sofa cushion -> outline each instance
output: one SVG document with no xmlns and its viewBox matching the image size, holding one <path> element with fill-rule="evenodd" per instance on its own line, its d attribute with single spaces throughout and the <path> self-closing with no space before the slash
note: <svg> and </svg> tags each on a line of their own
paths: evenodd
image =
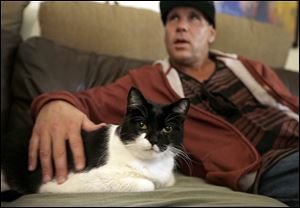
<svg viewBox="0 0 300 208">
<path fill-rule="evenodd" d="M 47 38 L 57 41 L 62 44 L 72 47 L 100 53 L 106 53 L 110 55 L 121 55 L 127 57 L 152 60 L 163 59 L 167 56 L 164 43 L 164 29 L 162 25 L 159 13 L 148 10 L 90 2 L 43 2 L 40 7 L 39 16 L 41 35 Z M 216 18 L 217 34 L 217 38 L 213 48 L 226 52 L 234 53 L 245 56 L 251 59 L 260 61 L 272 67 L 281 67 L 285 66 L 289 50 L 292 44 L 292 40 L 282 28 L 259 22 L 250 19 L 232 16 L 219 13 Z"/>
<path fill-rule="evenodd" d="M 228 53 L 236 53 L 245 56 L 250 59 L 259 61 L 272 67 L 284 67 L 286 63 L 288 55 L 292 45 L 293 40 L 290 36 L 285 29 L 270 24 L 258 22 L 254 19 L 250 19 L 245 17 L 237 17 L 226 14 L 218 14 L 216 19 L 217 31 L 217 37 L 216 41 L 213 45 L 213 47 Z"/>
<path fill-rule="evenodd" d="M 176 176 L 177 182 L 174 186 L 158 189 L 152 192 L 126 193 L 127 192 L 113 193 L 96 193 L 52 194 L 33 194 L 22 197 L 11 203 L 2 203 L 0 205 L 14 207 L 18 206 L 39 207 L 50 206 L 59 207 L 64 206 L 71 207 L 73 206 L 78 207 L 274 207 L 285 207 L 286 205 L 274 199 L 264 196 L 232 191 L 228 188 L 224 187 L 207 184 L 202 179 L 194 177 L 189 177 L 178 174 Z"/>
<path fill-rule="evenodd" d="M 23 16 L 23 12 L 25 8 L 30 2 L 31 1 L 1 1 L 1 29 L 3 29 L 10 30 L 15 32 L 19 32 L 22 24 Z"/>
<path fill-rule="evenodd" d="M 21 38 L 19 34 L 13 31 L 9 31 L 3 30 L 1 28 L 1 135 L 3 135 L 6 131 L 7 125 L 7 121 L 11 102 L 11 79 L 13 70 L 13 66 L 18 45 L 22 42 Z"/>
<path fill-rule="evenodd" d="M 102 55 L 91 52 L 86 52 L 78 49 L 74 49 L 62 46 L 48 39 L 40 37 L 36 37 L 27 40 L 22 43 L 19 48 L 17 58 L 15 65 L 15 72 L 12 81 L 12 89 L 14 100 L 12 106 L 12 111 L 10 115 L 9 128 L 11 130 L 21 128 L 32 124 L 29 108 L 33 98 L 44 92 L 48 92 L 65 90 L 74 92 L 90 88 L 99 85 L 104 85 L 113 81 L 127 73 L 129 70 L 137 68 L 142 65 L 151 64 L 151 61 L 133 59 L 121 57 L 117 57 L 106 55 Z"/>
<path fill-rule="evenodd" d="M 103 53 L 111 55 L 122 56 L 140 59 L 154 60 L 163 58 L 167 55 L 164 46 L 163 26 L 160 22 L 160 18 L 159 14 L 149 10 L 118 6 L 112 6 L 108 4 L 102 4 L 94 2 L 43 2 L 40 7 L 39 16 L 41 31 L 41 35 L 45 37 L 56 41 L 67 46 L 78 48 L 89 51 L 93 51 L 101 54 Z"/>
</svg>

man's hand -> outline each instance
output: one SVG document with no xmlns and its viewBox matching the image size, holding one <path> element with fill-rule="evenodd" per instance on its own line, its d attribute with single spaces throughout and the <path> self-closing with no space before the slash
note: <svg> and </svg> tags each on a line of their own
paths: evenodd
<svg viewBox="0 0 300 208">
<path fill-rule="evenodd" d="M 40 110 L 35 123 L 29 145 L 29 164 L 28 169 L 32 171 L 37 167 L 37 159 L 39 154 L 42 169 L 43 181 L 46 182 L 51 181 L 53 173 L 52 160 L 53 157 L 56 171 L 56 179 L 59 184 L 64 182 L 67 178 L 68 171 L 67 168 L 67 164 L 65 140 L 68 139 L 73 156 L 76 170 L 82 170 L 85 166 L 85 160 L 83 144 L 81 136 L 81 129 L 88 131 L 96 130 L 106 125 L 107 124 L 95 124 L 87 118 L 87 116 L 69 103 L 62 101 L 52 101 L 47 104 Z"/>
</svg>

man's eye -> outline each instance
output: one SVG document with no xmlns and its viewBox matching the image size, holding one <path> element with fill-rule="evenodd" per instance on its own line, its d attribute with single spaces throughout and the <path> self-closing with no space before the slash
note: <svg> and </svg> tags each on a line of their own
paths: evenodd
<svg viewBox="0 0 300 208">
<path fill-rule="evenodd" d="M 147 129 L 147 125 L 143 122 L 139 122 L 138 124 L 139 128 L 144 130 Z"/>
<path fill-rule="evenodd" d="M 170 126 L 168 126 L 164 128 L 163 131 L 165 133 L 169 133 L 174 129 Z"/>
<path fill-rule="evenodd" d="M 192 20 L 201 20 L 201 18 L 199 16 L 195 15 L 191 15 L 190 18 Z"/>
<path fill-rule="evenodd" d="M 170 15 L 167 19 L 167 21 L 173 21 L 178 19 L 178 16 L 176 15 Z"/>
</svg>

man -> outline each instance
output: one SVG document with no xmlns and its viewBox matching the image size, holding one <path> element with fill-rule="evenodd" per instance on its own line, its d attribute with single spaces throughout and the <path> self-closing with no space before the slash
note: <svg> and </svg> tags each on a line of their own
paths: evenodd
<svg viewBox="0 0 300 208">
<path fill-rule="evenodd" d="M 35 170 L 39 156 L 42 166 L 43 178 L 45 182 L 51 180 L 53 174 L 52 169 L 52 157 L 56 171 L 56 176 L 58 183 L 63 183 L 67 178 L 65 140 L 68 139 L 73 155 L 76 168 L 81 171 L 85 165 L 84 153 L 80 133 L 81 129 L 91 131 L 100 128 L 103 124 L 96 125 L 95 122 L 120 123 L 126 108 L 126 96 L 131 86 L 135 86 L 140 89 L 146 98 L 158 103 L 167 103 L 172 102 L 182 97 L 189 97 L 192 103 L 186 119 L 184 147 L 191 160 L 191 165 L 179 161 L 182 172 L 190 175 L 204 178 L 211 183 L 229 187 L 235 190 L 264 194 L 276 198 L 292 205 L 298 202 L 298 186 L 294 182 L 298 177 L 298 145 L 299 131 L 298 119 L 299 105 L 298 98 L 291 95 L 278 78 L 268 67 L 241 57 L 210 51 L 210 47 L 216 38 L 215 9 L 212 1 L 161 1 L 160 5 L 162 21 L 165 27 L 165 43 L 170 58 L 163 61 L 158 61 L 151 67 L 143 67 L 138 70 L 134 70 L 114 83 L 103 87 L 98 87 L 74 94 L 67 92 L 61 92 L 41 95 L 32 102 L 32 113 L 36 120 L 29 148 L 29 170 Z M 282 181 L 288 181 L 288 185 L 281 186 Z M 282 178 L 277 177 L 287 171 Z M 285 187 L 291 188 L 288 192 Z"/>
</svg>

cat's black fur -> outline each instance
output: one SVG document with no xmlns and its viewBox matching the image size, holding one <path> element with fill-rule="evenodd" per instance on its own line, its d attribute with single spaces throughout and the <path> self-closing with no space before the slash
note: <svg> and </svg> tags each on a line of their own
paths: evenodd
<svg viewBox="0 0 300 208">
<path fill-rule="evenodd" d="M 179 148 L 182 143 L 183 135 L 183 127 L 184 117 L 188 110 L 189 106 L 189 99 L 182 99 L 172 104 L 163 106 L 152 103 L 146 100 L 140 92 L 136 88 L 132 88 L 129 93 L 128 98 L 127 112 L 124 118 L 123 124 L 118 127 L 116 132 L 120 137 L 124 144 L 128 143 L 142 133 L 146 133 L 148 141 L 152 144 L 156 144 L 162 152 L 171 143 Z M 28 171 L 28 146 L 32 131 L 32 127 L 25 130 L 17 131 L 9 134 L 4 138 L 1 139 L 1 171 L 4 175 L 6 183 L 14 190 L 24 194 L 37 192 L 42 183 L 42 174 L 39 164 L 35 171 Z M 86 132 L 82 131 L 86 161 L 86 167 L 82 172 L 104 165 L 107 160 L 107 154 L 108 132 L 110 125 L 92 132 Z M 71 150 L 67 143 L 67 153 L 68 167 L 69 171 L 75 171 Z M 148 126 L 146 129 L 144 125 Z"/>
</svg>

